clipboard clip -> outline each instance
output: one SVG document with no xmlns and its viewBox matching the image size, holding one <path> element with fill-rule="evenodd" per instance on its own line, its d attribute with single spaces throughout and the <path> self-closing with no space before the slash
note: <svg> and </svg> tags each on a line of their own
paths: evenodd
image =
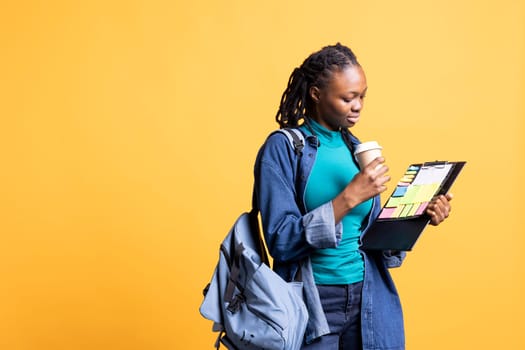
<svg viewBox="0 0 525 350">
<path fill-rule="evenodd" d="M 448 164 L 448 161 L 440 161 L 436 160 L 436 161 L 429 162 L 425 162 L 422 166 L 422 168 L 437 167 L 443 167 Z"/>
</svg>

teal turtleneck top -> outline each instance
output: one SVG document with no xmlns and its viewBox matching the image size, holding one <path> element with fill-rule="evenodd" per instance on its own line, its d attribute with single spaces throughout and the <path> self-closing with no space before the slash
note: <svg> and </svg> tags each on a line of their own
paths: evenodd
<svg viewBox="0 0 525 350">
<path fill-rule="evenodd" d="M 307 183 L 305 191 L 305 204 L 308 211 L 328 202 L 335 198 L 347 185 L 360 170 L 354 161 L 350 151 L 343 140 L 341 132 L 327 129 L 311 119 L 310 124 L 320 143 L 314 165 Z M 342 240 L 337 248 L 316 249 L 311 256 L 311 261 L 316 284 L 349 284 L 363 281 L 364 265 L 362 257 L 358 250 L 359 240 L 362 224 L 372 208 L 372 198 L 360 204 L 353 209 L 342 219 L 343 231 Z M 312 131 L 303 125 L 301 129 L 311 136 Z"/>
</svg>

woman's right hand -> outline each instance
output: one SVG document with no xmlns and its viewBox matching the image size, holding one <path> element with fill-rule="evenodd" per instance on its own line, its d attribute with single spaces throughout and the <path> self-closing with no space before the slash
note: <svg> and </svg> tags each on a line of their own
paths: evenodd
<svg viewBox="0 0 525 350">
<path fill-rule="evenodd" d="M 336 223 L 340 221 L 348 212 L 361 203 L 383 192 L 388 188 L 384 185 L 390 180 L 390 176 L 387 175 L 388 167 L 384 165 L 385 159 L 382 157 L 378 157 L 371 162 L 355 176 L 345 188 L 332 202 L 334 210 L 334 214 Z"/>
</svg>

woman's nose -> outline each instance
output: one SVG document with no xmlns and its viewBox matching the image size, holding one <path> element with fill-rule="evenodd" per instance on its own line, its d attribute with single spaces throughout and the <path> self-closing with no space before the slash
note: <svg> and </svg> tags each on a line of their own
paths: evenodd
<svg viewBox="0 0 525 350">
<path fill-rule="evenodd" d="M 355 111 L 360 111 L 363 107 L 363 100 L 361 99 L 355 99 L 355 100 L 352 106 L 352 110 Z"/>
</svg>

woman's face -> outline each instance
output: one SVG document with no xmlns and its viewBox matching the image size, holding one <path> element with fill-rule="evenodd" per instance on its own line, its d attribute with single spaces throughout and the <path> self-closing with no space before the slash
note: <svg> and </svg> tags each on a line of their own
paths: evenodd
<svg viewBox="0 0 525 350">
<path fill-rule="evenodd" d="M 342 70 L 334 72 L 326 87 L 320 88 L 313 86 L 310 90 L 310 95 L 314 104 L 314 111 L 311 117 L 323 126 L 331 130 L 339 130 L 339 128 L 348 128 L 354 126 L 359 120 L 367 88 L 366 78 L 361 66 L 348 66 Z"/>
</svg>

